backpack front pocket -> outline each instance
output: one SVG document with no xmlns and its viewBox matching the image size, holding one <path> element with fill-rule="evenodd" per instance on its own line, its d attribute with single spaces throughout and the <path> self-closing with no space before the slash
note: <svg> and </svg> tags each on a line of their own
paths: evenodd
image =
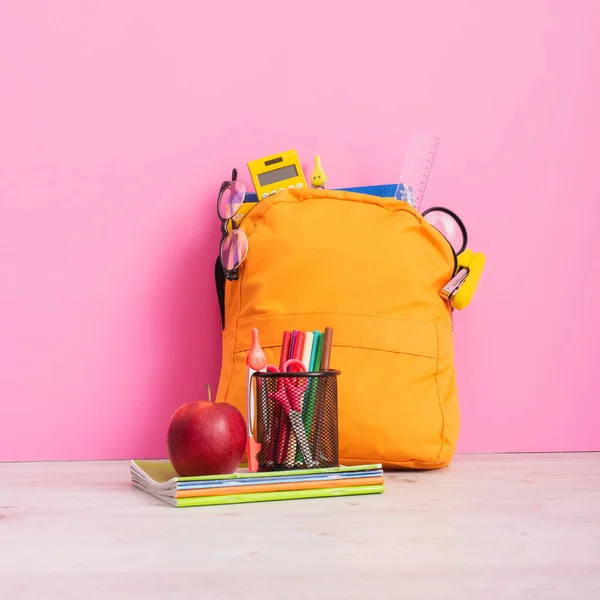
<svg viewBox="0 0 600 600">
<path fill-rule="evenodd" d="M 440 326 L 432 323 L 368 315 L 342 315 L 332 314 L 265 315 L 249 320 L 242 319 L 236 325 L 236 342 L 230 379 L 226 399 L 242 408 L 244 394 L 240 382 L 244 381 L 245 357 L 250 343 L 252 327 L 259 327 L 262 345 L 269 361 L 277 364 L 283 330 L 323 331 L 326 326 L 331 326 L 334 332 L 330 367 L 341 371 L 338 381 L 339 439 L 340 464 L 358 464 L 366 462 L 381 462 L 384 466 L 428 468 L 438 466 L 445 449 L 445 430 L 447 415 L 454 422 L 456 409 L 453 382 L 453 368 L 448 373 L 440 371 Z M 451 332 L 447 331 L 445 339 L 451 350 Z"/>
<path fill-rule="evenodd" d="M 438 366 L 438 331 L 435 324 L 382 317 L 354 317 L 352 327 L 345 326 L 335 337 L 332 354 L 342 373 L 339 384 L 340 461 L 355 465 L 370 460 L 384 463 L 388 466 L 423 466 L 437 461 L 442 451 L 444 419 L 437 378 Z"/>
</svg>

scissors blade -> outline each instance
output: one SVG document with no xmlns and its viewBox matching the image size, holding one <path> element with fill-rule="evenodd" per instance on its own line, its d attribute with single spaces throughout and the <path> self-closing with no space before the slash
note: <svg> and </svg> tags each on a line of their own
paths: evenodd
<svg viewBox="0 0 600 600">
<path fill-rule="evenodd" d="M 308 441 L 304 427 L 301 414 L 294 410 L 290 410 L 288 414 L 297 441 L 300 446 L 305 463 L 307 467 L 313 467 L 313 461 Z"/>
</svg>

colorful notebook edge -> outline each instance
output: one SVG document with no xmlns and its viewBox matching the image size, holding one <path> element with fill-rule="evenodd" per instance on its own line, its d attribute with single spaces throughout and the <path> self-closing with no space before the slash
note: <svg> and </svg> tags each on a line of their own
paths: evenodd
<svg viewBox="0 0 600 600">
<path fill-rule="evenodd" d="M 132 482 L 135 487 L 155 498 L 169 505 L 179 508 L 185 508 L 201 506 L 229 505 L 236 504 L 303 499 L 311 499 L 333 497 L 345 497 L 349 496 L 382 494 L 384 490 L 384 484 L 331 488 L 321 488 L 305 490 L 236 494 L 229 495 L 182 498 L 174 498 L 155 493 L 138 482 Z"/>
</svg>

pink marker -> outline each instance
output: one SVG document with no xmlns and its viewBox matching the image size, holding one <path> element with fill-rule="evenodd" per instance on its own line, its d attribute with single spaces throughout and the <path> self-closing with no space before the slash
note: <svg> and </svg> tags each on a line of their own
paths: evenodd
<svg viewBox="0 0 600 600">
<path fill-rule="evenodd" d="M 252 373 L 258 371 L 262 372 L 266 371 L 267 360 L 265 354 L 260 345 L 258 337 L 258 329 L 254 328 L 252 331 L 252 339 L 250 348 L 246 359 L 247 365 L 247 431 L 248 435 L 247 450 L 248 470 L 255 473 L 258 469 L 257 455 L 261 448 L 261 444 L 256 441 L 253 436 L 254 418 L 254 395 L 251 381 Z"/>
</svg>

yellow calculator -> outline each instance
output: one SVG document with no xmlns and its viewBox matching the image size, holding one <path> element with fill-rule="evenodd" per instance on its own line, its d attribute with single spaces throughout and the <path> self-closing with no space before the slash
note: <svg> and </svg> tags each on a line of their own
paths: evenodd
<svg viewBox="0 0 600 600">
<path fill-rule="evenodd" d="M 258 199 L 260 200 L 287 188 L 304 188 L 307 186 L 305 177 L 302 170 L 297 152 L 293 149 L 285 152 L 278 154 L 251 161 L 247 164 L 255 189 Z"/>
</svg>

